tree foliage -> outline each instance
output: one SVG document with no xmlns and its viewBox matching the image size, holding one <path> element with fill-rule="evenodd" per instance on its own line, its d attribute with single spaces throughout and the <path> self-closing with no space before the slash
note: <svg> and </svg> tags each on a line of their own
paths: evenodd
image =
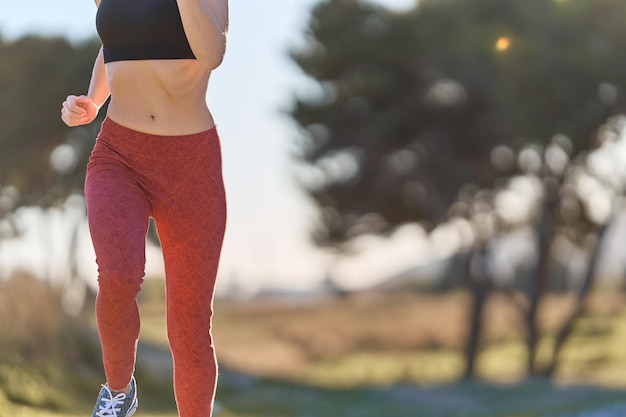
<svg viewBox="0 0 626 417">
<path fill-rule="evenodd" d="M 297 97 L 291 114 L 303 130 L 299 156 L 310 169 L 302 181 L 320 208 L 322 222 L 314 237 L 321 244 L 338 244 L 362 233 L 386 233 L 406 222 L 419 222 L 431 226 L 443 221 L 465 185 L 490 186 L 501 176 L 514 174 L 519 168 L 514 159 L 517 151 L 532 143 L 545 149 L 557 134 L 567 142 L 572 158 L 593 146 L 594 134 L 603 122 L 622 108 L 622 91 L 626 83 L 626 63 L 617 59 L 626 44 L 626 30 L 621 22 L 626 15 L 626 5 L 616 0 L 583 1 L 435 0 L 422 1 L 416 9 L 401 15 L 359 0 L 327 0 L 313 9 L 304 47 L 291 52 L 295 63 L 319 85 L 319 94 Z"/>
<path fill-rule="evenodd" d="M 70 129 L 60 121 L 60 106 L 68 94 L 80 94 L 86 91 L 99 45 L 95 41 L 76 46 L 62 38 L 26 37 L 15 41 L 3 41 L 0 37 L 0 188 L 5 214 L 21 205 L 30 204 L 41 204 L 46 205 L 65 198 L 70 193 L 82 190 L 82 173 L 86 160 L 95 138 L 94 127 L 75 128 L 70 136 Z"/>
</svg>

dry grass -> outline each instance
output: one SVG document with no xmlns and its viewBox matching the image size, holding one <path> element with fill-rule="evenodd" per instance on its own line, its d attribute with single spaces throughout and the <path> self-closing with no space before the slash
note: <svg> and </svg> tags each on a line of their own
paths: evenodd
<svg viewBox="0 0 626 417">
<path fill-rule="evenodd" d="M 274 300 L 258 300 L 247 302 L 219 302 L 216 306 L 214 333 L 221 362 L 230 367 L 251 373 L 269 376 L 294 377 L 321 382 L 328 378 L 341 386 L 351 381 L 359 383 L 388 383 L 406 380 L 417 382 L 450 382 L 458 378 L 463 370 L 463 348 L 466 338 L 466 324 L 471 300 L 465 293 L 435 294 L 405 294 L 363 294 L 341 299 L 318 300 L 302 303 Z M 626 387 L 626 356 L 623 347 L 626 342 L 626 326 L 622 324 L 626 311 L 623 294 L 595 294 L 588 302 L 590 315 L 578 321 L 573 335 L 563 351 L 563 364 L 557 376 L 562 381 L 584 381 Z M 506 295 L 493 295 L 487 304 L 482 350 L 478 363 L 478 373 L 486 379 L 498 381 L 514 381 L 525 377 L 526 351 L 523 344 L 524 329 L 521 311 Z M 538 361 L 547 361 L 550 356 L 554 333 L 566 320 L 574 307 L 573 296 L 547 296 L 540 312 L 543 333 Z"/>
<path fill-rule="evenodd" d="M 87 323 L 77 317 L 72 317 L 64 311 L 61 289 L 23 273 L 17 273 L 8 280 L 0 281 L 0 344 L 2 351 L 0 358 L 0 410 L 11 408 L 11 416 L 30 415 L 32 409 L 39 410 L 41 416 L 45 416 L 47 411 L 68 411 L 83 403 L 86 392 L 90 395 L 100 384 L 95 378 L 99 356 L 95 342 Z"/>
<path fill-rule="evenodd" d="M 6 351 L 16 354 L 25 359 L 35 356 L 46 355 L 50 350 L 50 345 L 57 343 L 59 334 L 63 332 L 66 321 L 59 292 L 47 285 L 26 274 L 17 274 L 7 281 L 0 281 L 0 339 L 0 343 L 7 348 Z"/>
<path fill-rule="evenodd" d="M 216 306 L 214 333 L 220 359 L 227 365 L 251 372 L 265 374 L 287 374 L 297 372 L 306 364 L 335 360 L 359 353 L 412 352 L 417 348 L 432 349 L 452 349 L 461 347 L 463 338 L 463 317 L 467 300 L 463 295 L 436 296 L 416 295 L 399 295 L 391 297 L 374 294 L 344 298 L 299 303 L 271 300 L 261 300 L 249 302 L 219 302 Z"/>
</svg>

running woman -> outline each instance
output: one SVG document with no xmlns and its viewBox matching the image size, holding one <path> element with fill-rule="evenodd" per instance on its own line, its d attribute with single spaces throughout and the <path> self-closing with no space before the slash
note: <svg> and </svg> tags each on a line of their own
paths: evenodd
<svg viewBox="0 0 626 417">
<path fill-rule="evenodd" d="M 106 380 L 97 399 L 92 417 L 130 417 L 138 405 L 134 374 L 140 319 L 136 299 L 144 276 L 146 236 L 150 217 L 155 220 L 163 252 L 166 272 L 167 333 L 174 362 L 174 390 L 180 417 L 211 417 L 217 381 L 217 365 L 211 333 L 213 294 L 226 221 L 226 203 L 222 172 L 220 140 L 212 115 L 205 102 L 211 72 L 221 64 L 225 53 L 228 29 L 228 0 L 96 0 L 97 9 L 96 26 L 103 45 L 96 59 L 87 95 L 67 96 L 62 106 L 61 118 L 69 126 L 89 124 L 96 118 L 99 110 L 110 97 L 107 113 L 88 163 L 85 185 L 85 193 L 90 231 L 97 259 L 99 288 L 96 303 L 96 316 Z"/>
</svg>

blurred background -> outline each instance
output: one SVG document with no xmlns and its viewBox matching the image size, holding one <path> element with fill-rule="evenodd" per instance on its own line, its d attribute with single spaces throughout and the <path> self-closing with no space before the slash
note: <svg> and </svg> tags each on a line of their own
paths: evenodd
<svg viewBox="0 0 626 417">
<path fill-rule="evenodd" d="M 625 215 L 626 157 L 625 89 L 626 85 L 626 4 L 619 0 L 270 0 L 262 2 L 232 2 L 229 47 L 224 63 L 213 73 L 208 98 L 222 137 L 230 217 L 218 282 L 214 331 L 221 370 L 217 414 L 224 417 L 337 416 L 564 416 L 599 407 L 626 407 Z M 103 377 L 93 316 L 97 271 L 88 232 L 82 191 L 86 163 L 105 112 L 92 125 L 68 129 L 58 117 L 65 96 L 85 93 L 99 44 L 94 27 L 95 6 L 88 0 L 30 1 L 0 4 L 0 416 L 75 416 L 89 411 Z M 142 415 L 176 415 L 164 323 L 164 274 L 157 234 L 150 230 L 145 282 L 140 297 L 142 329 L 137 376 L 143 394 Z"/>
</svg>

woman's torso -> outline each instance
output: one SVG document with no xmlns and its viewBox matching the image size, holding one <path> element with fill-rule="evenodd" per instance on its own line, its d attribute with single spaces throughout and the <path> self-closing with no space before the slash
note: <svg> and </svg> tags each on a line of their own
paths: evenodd
<svg viewBox="0 0 626 417">
<path fill-rule="evenodd" d="M 132 129 L 148 133 L 163 135 L 173 135 L 190 134 L 208 130 L 213 127 L 214 121 L 206 103 L 206 95 L 210 73 L 205 70 L 195 59 L 154 59 L 140 56 L 135 58 L 116 60 L 106 63 L 106 71 L 111 97 L 107 115 L 116 122 Z M 127 0 L 101 0 L 100 7 L 125 7 Z M 172 2 L 177 14 L 176 0 L 158 0 L 161 4 L 165 2 Z M 156 35 L 161 42 L 169 40 L 161 33 Z M 124 35 L 124 26 L 117 29 L 122 40 Z M 132 33 L 130 44 L 138 37 L 138 33 Z M 150 7 L 153 0 L 143 0 L 146 6 Z M 140 55 L 143 47 L 133 45 Z M 146 37 L 142 42 L 150 42 L 150 32 Z M 142 24 L 137 16 L 137 25 Z M 116 10 L 117 14 L 125 10 Z M 134 24 L 131 17 L 129 24 Z"/>
<path fill-rule="evenodd" d="M 202 72 L 195 62 L 187 60 L 149 60 L 147 61 L 123 61 L 106 63 L 107 77 L 111 94 L 107 115 L 116 122 L 132 129 L 148 133 L 163 135 L 179 135 L 190 134 L 208 130 L 215 124 L 206 103 L 206 95 L 209 75 Z"/>
</svg>

